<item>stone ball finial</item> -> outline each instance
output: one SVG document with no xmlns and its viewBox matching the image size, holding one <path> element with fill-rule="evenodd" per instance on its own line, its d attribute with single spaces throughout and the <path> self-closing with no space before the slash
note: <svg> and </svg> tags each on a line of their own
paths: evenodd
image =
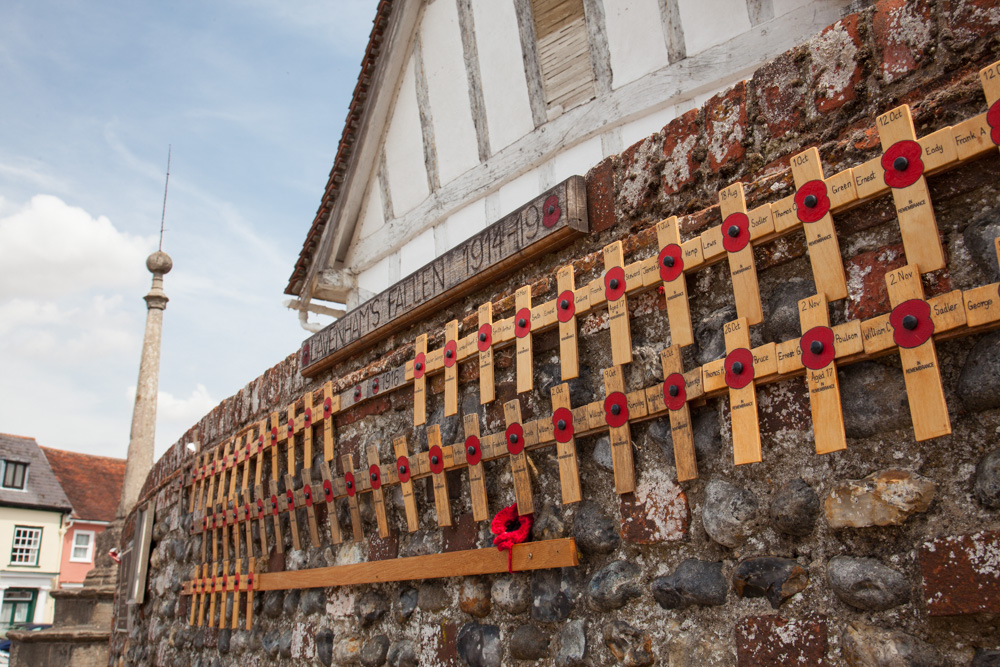
<svg viewBox="0 0 1000 667">
<path fill-rule="evenodd" d="M 161 251 L 156 251 L 148 257 L 146 262 L 147 268 L 151 273 L 158 274 L 164 274 L 169 273 L 172 268 L 172 261 L 169 255 Z"/>
</svg>

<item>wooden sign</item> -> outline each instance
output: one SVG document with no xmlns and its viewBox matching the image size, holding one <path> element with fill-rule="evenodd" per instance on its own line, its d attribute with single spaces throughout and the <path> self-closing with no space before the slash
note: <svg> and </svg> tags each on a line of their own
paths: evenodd
<svg viewBox="0 0 1000 667">
<path fill-rule="evenodd" d="M 739 317 L 747 319 L 749 324 L 758 324 L 763 320 L 757 275 L 750 238 L 749 217 L 747 213 L 743 184 L 736 183 L 720 191 L 720 210 L 723 216 L 722 233 L 722 245 L 728 256 L 737 313 Z"/>
<path fill-rule="evenodd" d="M 305 341 L 301 350 L 302 375 L 310 377 L 369 346 L 374 342 L 419 320 L 492 282 L 497 278 L 589 232 L 584 178 L 573 176 L 444 254 L 348 313 Z"/>
<path fill-rule="evenodd" d="M 621 241 L 617 241 L 605 247 L 603 252 L 605 269 L 604 278 L 604 298 L 607 302 L 611 339 L 612 362 L 617 366 L 632 363 L 632 348 L 626 292 L 627 288 L 624 266 L 623 250 Z"/>
<path fill-rule="evenodd" d="M 506 426 L 505 437 L 506 449 L 510 456 L 511 465 L 515 496 L 519 515 L 534 514 L 534 509 L 530 475 L 525 447 L 527 446 L 527 434 L 521 419 L 520 401 L 515 399 L 504 404 L 504 411 Z"/>
<path fill-rule="evenodd" d="M 495 394 L 492 313 L 492 303 L 488 301 L 479 306 L 478 313 L 479 328 L 477 332 L 477 345 L 480 374 L 479 378 L 480 386 L 480 403 L 484 405 L 494 400 Z"/>
<path fill-rule="evenodd" d="M 616 493 L 622 494 L 635 492 L 635 477 L 632 446 L 628 421 L 630 416 L 628 398 L 625 394 L 624 380 L 621 367 L 615 366 L 603 371 L 606 396 L 604 404 L 604 421 L 609 430 Z"/>
<path fill-rule="evenodd" d="M 575 273 L 572 264 L 558 268 L 557 274 L 557 289 L 558 293 L 556 309 L 558 322 L 560 349 L 561 379 L 565 381 L 579 377 L 578 343 L 577 333 Z"/>
<path fill-rule="evenodd" d="M 663 284 L 667 313 L 672 343 L 684 347 L 691 345 L 694 341 L 694 337 L 684 269 L 685 265 L 684 254 L 681 244 L 678 221 L 675 215 L 659 222 L 656 227 L 659 252 L 657 259 L 658 272 Z"/>
<path fill-rule="evenodd" d="M 813 424 L 814 438 L 817 454 L 825 454 L 846 449 L 846 440 L 835 360 L 837 354 L 834 330 L 830 326 L 827 298 L 821 293 L 799 301 L 799 314 L 802 336 L 800 340 L 801 358 L 805 367 Z"/>
<path fill-rule="evenodd" d="M 945 267 L 945 257 L 925 178 L 922 157 L 923 150 L 917 141 L 909 106 L 903 105 L 878 117 L 877 126 L 883 151 L 880 162 L 883 172 L 882 179 L 892 192 L 907 260 L 911 266 L 917 265 L 924 274 Z"/>
<path fill-rule="evenodd" d="M 830 210 L 832 205 L 830 186 L 824 179 L 818 150 L 814 147 L 791 158 L 791 170 L 797 191 L 795 196 L 796 214 L 803 225 L 817 292 L 825 296 L 828 301 L 836 301 L 847 297 L 846 277 L 833 220 Z M 851 187 L 851 181 L 847 181 L 847 187 Z"/>
<path fill-rule="evenodd" d="M 575 440 L 575 421 L 570 399 L 569 385 L 565 383 L 552 387 L 551 393 L 553 412 L 552 420 L 553 436 L 556 442 L 561 490 L 561 496 L 563 504 L 569 504 L 582 500 L 580 485 L 577 455 Z"/>
<path fill-rule="evenodd" d="M 533 341 L 531 332 L 532 328 L 531 288 L 529 284 L 516 289 L 515 296 L 514 331 L 516 339 L 515 347 L 516 365 L 516 388 L 518 394 L 533 390 Z"/>
<path fill-rule="evenodd" d="M 761 462 L 761 449 L 756 392 L 754 382 L 755 374 L 753 354 L 750 349 L 749 327 L 746 318 L 740 318 L 724 325 L 724 332 L 727 355 L 724 362 L 724 380 L 729 389 L 734 455 L 734 465 Z"/>
<path fill-rule="evenodd" d="M 668 410 L 678 481 L 686 481 L 698 478 L 698 473 L 690 411 L 688 401 L 688 388 L 683 369 L 683 362 L 680 345 L 675 343 L 661 351 L 661 362 L 665 380 L 664 379 L 662 394 L 664 405 Z"/>
<path fill-rule="evenodd" d="M 452 516 L 449 499 L 446 467 L 451 462 L 446 458 L 451 451 L 451 447 L 442 447 L 440 428 L 437 424 L 427 427 L 428 457 L 430 470 L 432 474 L 432 480 L 438 527 L 452 526 Z"/>
<path fill-rule="evenodd" d="M 889 320 L 894 342 L 899 348 L 908 400 L 916 441 L 923 441 L 951 433 L 950 422 L 933 338 L 934 326 L 930 313 L 930 307 L 925 299 L 919 271 L 916 266 L 908 265 L 887 273 L 885 277 L 892 309 Z"/>
<path fill-rule="evenodd" d="M 413 471 L 409 457 L 406 436 L 400 436 L 393 440 L 394 453 L 396 457 L 396 474 L 400 483 L 408 532 L 415 532 L 419 526 L 417 509 L 414 496 L 412 477 Z"/>
<path fill-rule="evenodd" d="M 465 438 L 464 449 L 470 484 L 470 496 L 474 521 L 483 521 L 489 518 L 489 514 L 483 460 L 483 449 L 480 437 L 480 428 L 479 415 L 474 413 L 464 415 L 464 426 Z"/>
</svg>

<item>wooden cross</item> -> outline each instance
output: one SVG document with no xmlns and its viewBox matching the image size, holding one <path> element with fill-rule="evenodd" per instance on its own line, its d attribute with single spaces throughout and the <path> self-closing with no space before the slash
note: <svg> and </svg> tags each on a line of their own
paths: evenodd
<svg viewBox="0 0 1000 667">
<path fill-rule="evenodd" d="M 220 450 L 217 446 L 212 453 L 212 460 L 208 466 L 207 474 L 209 478 L 208 492 L 205 497 L 204 502 L 202 541 L 202 577 L 200 599 L 200 609 L 198 619 L 198 625 L 203 627 L 207 603 L 206 597 L 209 568 L 210 568 L 207 553 L 208 541 L 212 540 L 212 565 L 213 571 L 217 555 L 217 549 L 214 537 L 214 511 L 210 514 L 210 509 L 214 507 L 215 497 L 215 487 L 216 477 L 214 473 L 219 456 Z"/>
<path fill-rule="evenodd" d="M 723 217 L 722 232 L 722 244 L 727 253 L 728 257 L 738 318 L 746 318 L 749 324 L 758 324 L 763 320 L 757 275 L 753 254 L 753 247 L 750 242 L 750 222 L 746 207 L 743 184 L 738 182 L 720 191 L 720 211 Z"/>
<path fill-rule="evenodd" d="M 396 457 L 396 473 L 400 483 L 408 531 L 415 532 L 419 526 L 418 515 L 413 490 L 413 483 L 411 477 L 413 473 L 412 465 L 408 457 L 408 449 L 406 437 L 401 435 L 393 440 L 394 453 Z"/>
<path fill-rule="evenodd" d="M 821 292 L 815 296 L 808 297 L 799 301 L 799 313 L 802 336 L 800 340 L 801 359 L 805 367 L 813 424 L 814 438 L 817 454 L 825 454 L 846 449 L 846 439 L 835 359 L 837 354 L 834 332 L 830 325 L 827 297 Z"/>
<path fill-rule="evenodd" d="M 515 305 L 514 326 L 516 341 L 515 347 L 516 365 L 516 393 L 521 393 L 533 390 L 533 357 L 532 330 L 531 285 L 526 285 L 517 289 L 515 293 Z"/>
<path fill-rule="evenodd" d="M 684 271 L 685 265 L 677 217 L 673 216 L 659 222 L 656 227 L 659 250 L 657 261 L 658 271 L 663 283 L 668 322 L 670 327 L 671 342 L 684 348 L 694 342 L 693 328 Z"/>
<path fill-rule="evenodd" d="M 534 514 L 534 509 L 530 475 L 527 456 L 525 449 L 528 443 L 528 435 L 521 419 L 520 400 L 514 399 L 504 404 L 504 412 L 506 425 L 505 438 L 506 447 L 510 457 L 516 504 L 519 515 Z"/>
<path fill-rule="evenodd" d="M 426 422 L 426 384 L 427 358 L 427 334 L 417 335 L 414 348 L 415 355 L 412 374 L 413 378 L 414 402 L 414 426 L 420 426 Z"/>
<path fill-rule="evenodd" d="M 604 404 L 604 420 L 608 427 L 610 440 L 616 493 L 621 494 L 635 492 L 635 477 L 632 446 L 628 421 L 630 417 L 630 405 L 624 389 L 624 380 L 621 367 L 617 365 L 603 371 L 606 398 Z"/>
<path fill-rule="evenodd" d="M 321 466 L 321 476 L 323 483 L 323 489 L 331 531 L 331 543 L 335 545 L 342 543 L 343 537 L 334 501 L 335 495 L 333 480 L 330 469 L 330 463 L 334 458 L 333 435 L 333 415 L 340 409 L 340 396 L 333 394 L 331 381 L 324 384 L 323 425 L 324 460 Z"/>
<path fill-rule="evenodd" d="M 761 462 L 761 451 L 756 392 L 754 382 L 755 372 L 753 355 L 750 348 L 749 326 L 746 318 L 740 317 L 733 321 L 725 324 L 724 331 L 727 354 L 724 363 L 725 382 L 729 389 L 733 444 L 735 465 L 757 462 Z"/>
<path fill-rule="evenodd" d="M 202 465 L 199 473 L 200 481 L 199 496 L 197 506 L 201 509 L 200 518 L 202 530 L 201 553 L 202 564 L 200 569 L 201 577 L 199 581 L 200 602 L 202 609 L 202 619 L 204 615 L 204 590 L 201 583 L 207 575 L 208 564 L 207 557 L 207 542 L 209 535 L 207 528 L 207 520 L 209 500 L 212 496 L 212 482 L 215 478 L 207 474 L 210 458 L 214 456 L 212 452 L 204 452 L 201 459 Z M 194 625 L 197 619 L 196 610 L 198 605 L 193 597 L 191 609 L 190 624 Z"/>
<path fill-rule="evenodd" d="M 271 493 L 270 503 L 273 520 L 273 529 L 277 552 L 284 553 L 284 544 L 280 521 L 280 507 L 278 494 L 277 479 L 279 475 L 279 457 L 277 432 L 278 434 L 278 413 L 274 411 L 271 415 L 271 429 L 270 433 L 271 443 L 271 477 L 269 486 Z"/>
<path fill-rule="evenodd" d="M 803 225 L 817 293 L 825 296 L 827 301 L 836 301 L 847 297 L 846 276 L 831 212 L 832 196 L 829 183 L 825 182 L 818 150 L 814 147 L 793 157 L 791 161 L 791 170 L 797 191 L 795 196 L 796 214 Z M 842 187 L 853 188 L 853 179 L 849 179 Z"/>
<path fill-rule="evenodd" d="M 627 288 L 624 266 L 623 250 L 621 241 L 617 241 L 603 248 L 605 270 L 604 279 L 604 297 L 607 302 L 613 365 L 620 366 L 632 362 L 632 347 L 626 294 Z"/>
<path fill-rule="evenodd" d="M 488 301 L 479 306 L 478 313 L 479 328 L 476 335 L 477 348 L 479 352 L 478 358 L 479 362 L 480 402 L 484 405 L 494 400 L 495 396 L 494 362 L 493 347 L 492 303 Z"/>
<path fill-rule="evenodd" d="M 662 392 L 663 404 L 668 410 L 678 481 L 687 481 L 698 477 L 697 461 L 695 452 L 693 431 L 689 405 L 689 401 L 701 395 L 701 375 L 699 371 L 696 375 L 697 379 L 690 383 L 684 374 L 681 347 L 677 342 L 661 351 L 661 363 L 665 379 Z"/>
<path fill-rule="evenodd" d="M 576 300 L 575 273 L 572 264 L 558 268 L 557 273 L 557 288 L 558 292 L 556 310 L 558 322 L 560 349 L 561 378 L 564 382 L 579 376 L 578 346 L 578 331 L 576 313 Z"/>
<path fill-rule="evenodd" d="M 894 341 L 898 345 L 911 416 L 917 441 L 927 440 L 951 433 L 951 427 L 941 379 L 933 336 L 934 330 L 930 306 L 924 298 L 923 288 L 918 267 L 910 264 L 885 274 L 892 311 L 889 319 Z"/>
<path fill-rule="evenodd" d="M 221 459 L 217 459 L 217 464 L 216 468 L 220 471 L 213 515 L 213 553 L 212 576 L 208 623 L 210 628 L 215 626 L 217 596 L 221 583 L 220 579 L 222 563 L 219 558 L 219 544 L 221 540 L 225 560 L 228 561 L 228 541 L 225 534 L 224 500 L 225 496 L 225 478 L 226 462 L 228 458 L 231 441 L 226 443 Z"/>
<path fill-rule="evenodd" d="M 243 464 L 241 479 L 241 490 L 237 501 L 242 503 L 237 512 L 237 531 L 241 521 L 245 532 L 245 549 L 244 558 L 237 560 L 236 569 L 236 584 L 234 588 L 233 614 L 231 628 L 236 629 L 238 625 L 238 615 L 240 592 L 239 582 L 241 565 L 244 561 L 247 565 L 247 572 L 252 571 L 254 561 L 252 537 L 252 523 L 250 519 L 250 508 L 249 485 L 251 453 L 256 439 L 253 435 L 253 425 L 247 432 L 244 446 L 240 458 Z"/>
<path fill-rule="evenodd" d="M 574 416 L 571 405 L 569 385 L 564 383 L 551 388 L 551 395 L 553 410 L 552 422 L 553 426 L 553 436 L 556 442 L 560 479 L 562 501 L 564 505 L 580 501 L 582 497 L 580 485 L 576 445 L 575 441 Z"/>
<path fill-rule="evenodd" d="M 263 460 L 268 431 L 266 418 L 259 423 L 257 442 L 257 449 L 255 455 L 254 485 L 255 515 L 258 522 L 259 541 L 261 557 L 266 558 L 269 553 L 266 534 L 266 516 L 265 507 L 268 502 L 263 490 L 262 481 Z"/>
<path fill-rule="evenodd" d="M 357 494 L 358 490 L 358 486 L 355 479 L 353 456 L 349 453 L 345 453 L 341 455 L 341 461 L 344 472 L 344 484 L 348 498 L 348 502 L 353 532 L 353 538 L 355 542 L 361 542 L 364 538 Z"/>
<path fill-rule="evenodd" d="M 236 494 L 238 471 L 237 459 L 242 451 L 243 436 L 234 440 L 234 449 L 231 455 L 227 456 L 227 467 L 229 471 L 230 479 L 225 512 L 225 525 L 224 530 L 231 528 L 233 543 L 233 552 L 234 568 L 237 569 L 240 557 L 240 533 L 239 526 L 235 524 L 238 501 Z M 230 564 L 228 554 L 224 556 L 223 573 L 223 592 L 218 626 L 220 630 L 226 628 L 226 603 L 228 596 L 226 592 L 228 588 Z M 228 539 L 224 539 L 224 548 L 228 547 Z M 236 600 L 234 595 L 233 607 L 236 608 Z"/>
<path fill-rule="evenodd" d="M 475 521 L 485 521 L 489 516 L 484 470 L 482 444 L 480 440 L 480 428 L 479 415 L 475 413 L 469 413 L 464 416 L 464 430 L 466 438 L 464 445 L 470 485 L 470 494 L 473 517 Z"/>
<path fill-rule="evenodd" d="M 302 491 L 307 514 L 311 543 L 314 548 L 320 545 L 317 521 L 314 502 L 312 483 L 313 439 L 313 396 L 312 391 L 307 391 L 304 396 L 303 429 L 303 467 L 301 471 Z"/>
<path fill-rule="evenodd" d="M 440 426 L 435 424 L 427 428 L 428 453 L 427 454 L 431 471 L 438 527 L 452 526 L 452 517 L 449 499 L 446 467 L 453 462 L 450 461 L 451 447 L 442 447 L 440 431 Z"/>
<path fill-rule="evenodd" d="M 925 273 L 946 267 L 945 257 L 924 173 L 925 169 L 922 159 L 923 149 L 917 141 L 909 106 L 903 105 L 877 117 L 877 126 L 883 151 L 881 165 L 884 171 L 884 183 L 891 188 L 898 219 L 907 262 Z"/>
<path fill-rule="evenodd" d="M 367 458 L 369 465 L 368 475 L 372 492 L 372 498 L 380 537 L 384 539 L 389 536 L 389 532 L 383 491 L 381 487 L 383 482 L 383 472 L 379 460 L 378 447 L 375 443 L 367 447 Z"/>
<path fill-rule="evenodd" d="M 302 550 L 294 492 L 294 475 L 296 470 L 295 449 L 295 406 L 294 402 L 287 408 L 286 439 L 286 473 L 284 477 L 285 494 L 284 503 L 287 509 L 290 531 L 292 535 L 293 549 Z"/>
<path fill-rule="evenodd" d="M 456 415 L 458 411 L 457 395 L 458 391 L 458 320 L 452 320 L 445 325 L 445 342 L 443 354 L 443 361 L 445 369 L 444 416 Z"/>
</svg>

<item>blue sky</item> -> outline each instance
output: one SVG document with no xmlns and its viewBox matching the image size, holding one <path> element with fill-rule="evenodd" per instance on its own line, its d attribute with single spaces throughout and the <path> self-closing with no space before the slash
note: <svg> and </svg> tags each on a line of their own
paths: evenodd
<svg viewBox="0 0 1000 667">
<path fill-rule="evenodd" d="M 164 287 L 171 300 L 165 314 L 157 440 L 157 456 L 215 404 L 297 349 L 306 332 L 282 305 L 284 288 L 325 186 L 375 12 L 376 0 L 287 1 L 269 0 L 152 3 L 7 0 L 0 4 L 0 432 L 34 436 L 45 446 L 113 456 L 125 456 L 145 315 L 144 296 L 151 280 L 143 261 L 157 244 L 168 143 L 173 149 L 164 248 L 175 260 Z"/>
</svg>

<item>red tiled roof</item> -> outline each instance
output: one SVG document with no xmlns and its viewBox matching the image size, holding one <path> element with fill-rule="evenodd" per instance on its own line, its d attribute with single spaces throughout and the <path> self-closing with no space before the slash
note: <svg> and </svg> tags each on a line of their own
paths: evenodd
<svg viewBox="0 0 1000 667">
<path fill-rule="evenodd" d="M 358 82 L 355 88 L 336 155 L 320 205 L 306 237 L 285 291 L 289 295 L 296 296 L 300 294 L 323 232 L 345 177 L 354 150 L 357 133 L 368 97 L 369 89 L 382 47 L 382 42 L 393 6 L 393 0 L 380 0 L 366 52 L 362 60 Z"/>
<path fill-rule="evenodd" d="M 126 460 L 92 455 L 41 447 L 50 465 L 73 508 L 73 519 L 108 522 L 113 521 L 119 503 L 124 477 Z"/>
</svg>

